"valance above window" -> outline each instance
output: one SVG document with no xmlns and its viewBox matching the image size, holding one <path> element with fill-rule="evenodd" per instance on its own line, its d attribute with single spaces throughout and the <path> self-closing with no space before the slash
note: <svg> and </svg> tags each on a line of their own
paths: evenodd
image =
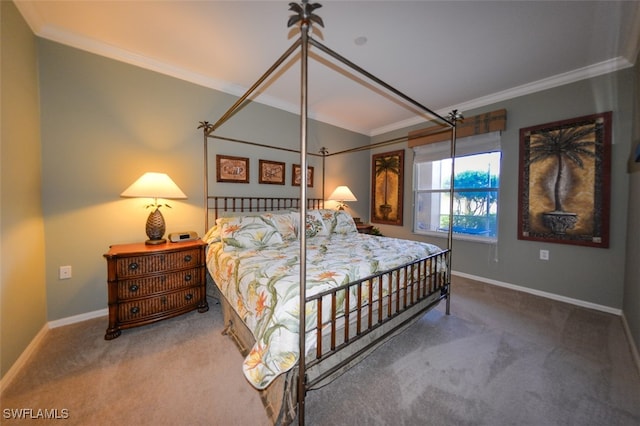
<svg viewBox="0 0 640 426">
<path fill-rule="evenodd" d="M 456 157 L 480 153 L 497 151 L 501 149 L 501 131 L 494 131 L 494 132 L 475 135 L 457 139 L 456 148 Z M 419 162 L 436 161 L 451 158 L 450 143 L 448 140 L 414 147 L 414 162 Z"/>
<path fill-rule="evenodd" d="M 506 109 L 502 109 L 491 112 L 465 118 L 457 124 L 456 131 L 456 137 L 459 139 L 481 134 L 501 131 L 506 129 Z M 448 128 L 442 128 L 442 126 L 435 125 L 427 128 L 409 132 L 408 139 L 408 147 L 412 148 L 418 146 L 436 143 L 444 141 L 450 141 L 452 129 Z"/>
</svg>

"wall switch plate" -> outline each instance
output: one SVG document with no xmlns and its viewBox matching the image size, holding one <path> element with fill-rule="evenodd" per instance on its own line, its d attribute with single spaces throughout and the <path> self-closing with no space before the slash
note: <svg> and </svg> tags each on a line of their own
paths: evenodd
<svg viewBox="0 0 640 426">
<path fill-rule="evenodd" d="M 540 252 L 539 256 L 541 260 L 549 260 L 549 251 L 547 250 L 540 250 Z"/>
<path fill-rule="evenodd" d="M 69 279 L 72 277 L 72 267 L 68 265 L 66 266 L 60 266 L 59 269 L 59 278 L 60 280 Z"/>
</svg>

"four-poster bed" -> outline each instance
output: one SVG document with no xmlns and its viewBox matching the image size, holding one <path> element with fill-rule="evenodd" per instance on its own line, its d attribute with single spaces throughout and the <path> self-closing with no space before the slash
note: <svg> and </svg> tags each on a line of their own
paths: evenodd
<svg viewBox="0 0 640 426">
<path fill-rule="evenodd" d="M 300 170 L 306 170 L 308 156 L 322 156 L 322 194 L 324 198 L 324 172 L 326 159 L 332 156 L 399 143 L 407 139 L 396 139 L 330 154 L 323 148 L 319 154 L 307 153 L 307 72 L 308 46 L 312 45 L 417 109 L 434 121 L 452 130 L 451 153 L 455 153 L 455 123 L 461 117 L 454 112 L 447 118 L 442 117 L 362 69 L 310 37 L 308 33 L 312 22 L 323 25 L 322 20 L 312 12 L 321 5 L 304 3 L 290 3 L 290 9 L 297 13 L 290 18 L 289 26 L 300 23 L 301 36 L 251 88 L 214 124 L 200 122 L 204 135 L 205 240 L 208 244 L 207 265 L 220 299 L 226 324 L 225 332 L 232 336 L 245 357 L 243 368 L 246 377 L 260 392 L 269 416 L 274 423 L 290 423 L 297 416 L 299 424 L 304 424 L 304 405 L 306 391 L 325 385 L 387 340 L 407 327 L 443 299 L 449 312 L 451 254 L 451 228 L 445 249 L 424 243 L 359 234 L 351 217 L 343 211 L 324 209 L 323 199 L 309 198 L 306 173 L 302 173 L 298 196 L 289 198 L 220 196 L 210 194 L 208 144 L 213 139 L 299 153 Z M 301 54 L 300 149 L 296 150 L 220 136 L 215 133 L 245 102 L 252 93 L 299 47 Z M 211 216 L 216 223 L 210 227 Z"/>
</svg>

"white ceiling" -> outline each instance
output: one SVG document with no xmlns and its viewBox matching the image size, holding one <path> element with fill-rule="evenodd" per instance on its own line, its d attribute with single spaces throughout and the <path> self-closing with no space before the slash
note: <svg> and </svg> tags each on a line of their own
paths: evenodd
<svg viewBox="0 0 640 426">
<path fill-rule="evenodd" d="M 352 1 L 318 0 L 323 6 L 314 12 L 323 19 L 325 27 L 314 26 L 312 37 L 421 104 L 443 115 L 453 109 L 466 110 L 546 88 L 632 66 L 637 56 L 640 43 L 640 1 Z M 16 5 L 37 36 L 163 73 L 239 96 L 256 82 L 299 36 L 297 27 L 287 28 L 289 1 L 51 1 L 15 0 Z M 372 136 L 418 122 L 415 112 L 386 98 L 332 69 L 313 46 L 309 62 L 309 117 Z M 299 59 L 285 64 L 278 78 L 270 79 L 256 100 L 292 112 L 299 112 L 300 92 Z M 355 41 L 366 36 L 366 43 L 361 45 Z"/>
</svg>

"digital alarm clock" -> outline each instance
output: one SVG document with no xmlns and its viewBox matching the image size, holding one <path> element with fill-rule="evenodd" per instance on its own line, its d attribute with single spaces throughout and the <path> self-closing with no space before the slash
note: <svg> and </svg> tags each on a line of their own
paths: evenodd
<svg viewBox="0 0 640 426">
<path fill-rule="evenodd" d="M 199 238 L 197 233 L 194 231 L 184 231 L 186 232 L 170 233 L 169 236 L 169 240 L 172 242 L 177 242 L 190 241 L 195 240 Z"/>
</svg>

